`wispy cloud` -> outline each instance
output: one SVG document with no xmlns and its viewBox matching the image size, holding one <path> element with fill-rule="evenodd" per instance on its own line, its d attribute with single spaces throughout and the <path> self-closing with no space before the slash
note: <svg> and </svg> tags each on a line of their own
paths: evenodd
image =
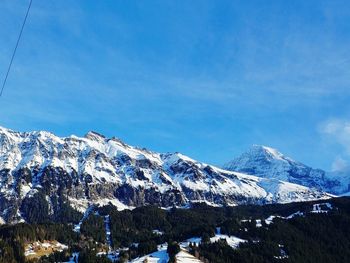
<svg viewBox="0 0 350 263">
<path fill-rule="evenodd" d="M 337 156 L 333 162 L 331 168 L 333 172 L 339 172 L 348 171 L 350 167 L 349 164 L 349 162 L 341 157 L 342 156 Z"/>
<path fill-rule="evenodd" d="M 350 153 L 350 121 L 346 120 L 342 120 L 334 119 L 333 120 L 329 120 L 321 124 L 319 129 L 321 133 L 322 133 L 331 137 L 338 143 L 342 145 L 346 150 L 349 155 Z"/>
<path fill-rule="evenodd" d="M 319 126 L 319 132 L 327 139 L 327 143 L 329 146 L 329 151 L 332 147 L 332 145 L 339 145 L 340 149 L 333 161 L 331 165 L 332 171 L 337 172 L 346 172 L 350 171 L 349 159 L 350 159 L 350 120 L 332 119 L 324 122 Z"/>
</svg>

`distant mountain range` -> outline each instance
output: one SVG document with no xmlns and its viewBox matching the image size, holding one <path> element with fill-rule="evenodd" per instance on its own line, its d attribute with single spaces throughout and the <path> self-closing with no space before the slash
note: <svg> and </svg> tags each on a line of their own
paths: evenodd
<svg viewBox="0 0 350 263">
<path fill-rule="evenodd" d="M 276 179 L 293 183 L 320 190 L 337 195 L 342 195 L 347 194 L 350 190 L 350 174 L 344 174 L 332 172 L 326 172 L 320 169 L 314 169 L 310 167 L 285 156 L 275 149 L 269 147 L 257 145 L 253 145 L 249 150 L 223 166 L 223 168 L 227 170 L 240 172 L 264 178 Z"/>
<path fill-rule="evenodd" d="M 342 185 L 340 181 L 330 179 L 325 172 L 307 167 L 284 156 L 271 148 L 256 145 L 249 151 L 225 166 L 226 170 L 194 160 L 179 153 L 158 153 L 128 145 L 116 138 L 107 138 L 95 132 L 90 132 L 83 137 L 72 136 L 62 138 L 46 131 L 24 132 L 17 132 L 4 128 L 0 128 L 0 221 L 8 222 L 28 221 L 31 207 L 48 207 L 41 213 L 48 218 L 53 218 L 59 214 L 65 201 L 74 209 L 83 212 L 91 205 L 102 205 L 110 203 L 122 209 L 152 204 L 163 207 L 186 206 L 195 202 L 205 202 L 211 205 L 259 204 L 314 200 L 329 197 L 326 192 L 337 193 L 341 190 L 345 192 L 348 186 Z"/>
</svg>

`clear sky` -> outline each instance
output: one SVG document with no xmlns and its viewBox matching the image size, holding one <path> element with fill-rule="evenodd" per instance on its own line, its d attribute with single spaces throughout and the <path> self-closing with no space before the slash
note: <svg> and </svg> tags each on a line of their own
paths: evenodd
<svg viewBox="0 0 350 263">
<path fill-rule="evenodd" d="M 22 131 L 48 130 L 61 136 L 83 135 L 91 129 L 109 136 L 119 137 L 127 143 L 162 152 L 179 151 L 196 159 L 214 164 L 222 164 L 244 151 L 253 143 L 271 146 L 296 159 L 312 166 L 329 170 L 346 166 L 349 159 L 350 143 L 350 1 L 325 1 L 291 1 L 175 0 L 143 1 L 33 0 L 33 5 L 4 94 L 0 101 L 0 126 Z M 0 0 L 0 74 L 2 82 L 29 1 L 19 0 Z"/>
</svg>

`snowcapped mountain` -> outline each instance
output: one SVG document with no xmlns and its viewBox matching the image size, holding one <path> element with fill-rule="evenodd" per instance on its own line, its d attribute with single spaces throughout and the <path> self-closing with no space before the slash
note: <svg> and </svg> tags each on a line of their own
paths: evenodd
<svg viewBox="0 0 350 263">
<path fill-rule="evenodd" d="M 175 205 L 182 206 L 194 202 L 206 202 L 213 205 L 233 205 L 245 203 L 264 203 L 300 201 L 327 198 L 327 194 L 318 190 L 276 179 L 263 178 L 240 173 L 223 170 L 213 166 L 196 161 L 179 153 L 170 153 L 162 154 L 135 147 L 130 146 L 115 138 L 107 138 L 95 132 L 90 132 L 83 137 L 72 136 L 63 138 L 58 137 L 51 133 L 42 131 L 21 133 L 0 127 L 0 219 L 6 222 L 12 222 L 27 219 L 31 206 L 42 207 L 48 207 L 49 216 L 57 214 L 62 206 L 62 199 L 68 200 L 71 207 L 83 212 L 92 204 L 102 205 L 110 202 L 121 209 L 151 204 L 167 207 Z"/>
<path fill-rule="evenodd" d="M 224 166 L 225 170 L 235 171 L 249 174 L 264 178 L 272 178 L 297 184 L 312 188 L 314 188 L 335 194 L 340 194 L 350 190 L 350 181 L 348 177 L 332 174 L 319 169 L 314 169 L 299 162 L 295 161 L 290 158 L 285 156 L 275 149 L 269 147 L 257 145 L 253 145 L 250 149 Z"/>
</svg>

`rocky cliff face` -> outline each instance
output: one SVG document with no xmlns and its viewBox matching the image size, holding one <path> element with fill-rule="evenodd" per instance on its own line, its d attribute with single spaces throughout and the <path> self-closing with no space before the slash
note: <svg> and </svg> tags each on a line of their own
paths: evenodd
<svg viewBox="0 0 350 263">
<path fill-rule="evenodd" d="M 82 212 L 91 204 L 101 205 L 111 203 L 121 209 L 152 204 L 164 207 L 188 205 L 192 202 L 206 202 L 212 205 L 233 205 L 245 203 L 266 203 L 299 201 L 326 198 L 328 195 L 321 191 L 275 179 L 261 178 L 240 173 L 223 170 L 194 160 L 179 153 L 170 153 L 162 154 L 130 146 L 115 138 L 107 138 L 95 132 L 90 132 L 84 137 L 73 136 L 61 138 L 47 132 L 37 132 L 21 133 L 0 127 L 0 212 L 1 220 L 7 222 L 13 222 L 30 219 L 33 215 L 29 212 L 33 206 L 39 209 L 46 218 L 54 218 L 62 213 L 62 208 L 67 204 L 74 209 Z"/>
</svg>

